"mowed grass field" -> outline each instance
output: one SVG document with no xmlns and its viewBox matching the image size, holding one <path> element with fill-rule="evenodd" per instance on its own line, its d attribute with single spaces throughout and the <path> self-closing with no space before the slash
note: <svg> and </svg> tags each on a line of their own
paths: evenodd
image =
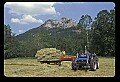
<svg viewBox="0 0 120 82">
<path fill-rule="evenodd" d="M 56 65 L 52 64 L 42 64 L 39 62 L 37 62 L 37 59 L 33 58 L 17 58 L 5 59 L 4 62 L 4 76 L 9 77 L 114 77 L 115 75 L 115 58 L 101 57 L 99 57 L 100 68 L 95 71 L 89 71 L 89 69 L 86 73 L 84 69 L 75 71 L 73 69 L 72 71 L 71 65 L 71 61 L 63 61 L 61 66 Z"/>
</svg>

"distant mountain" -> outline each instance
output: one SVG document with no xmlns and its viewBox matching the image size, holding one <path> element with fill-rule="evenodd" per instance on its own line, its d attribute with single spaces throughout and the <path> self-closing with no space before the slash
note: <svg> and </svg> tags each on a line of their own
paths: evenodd
<svg viewBox="0 0 120 82">
<path fill-rule="evenodd" d="M 64 29 L 77 26 L 77 22 L 76 21 L 71 19 L 71 18 L 62 17 L 60 20 L 61 21 L 50 19 L 46 21 L 45 22 L 45 23 L 40 26 L 29 30 L 24 33 L 21 34 L 16 37 L 20 40 L 23 40 L 30 36 L 31 35 L 33 35 L 37 33 L 41 30 L 46 29 L 47 30 L 53 28 L 59 28 Z"/>
<path fill-rule="evenodd" d="M 42 48 L 49 47 L 53 47 L 54 49 L 54 47 L 61 50 L 65 50 L 68 54 L 72 54 L 75 53 L 76 49 L 79 49 L 83 47 L 81 46 L 82 47 L 78 46 L 82 43 L 80 39 L 81 37 L 80 35 L 82 34 L 82 30 L 78 28 L 77 27 L 77 23 L 73 20 L 68 18 L 63 17 L 60 21 L 56 20 L 48 20 L 43 24 L 40 26 L 29 30 L 22 34 L 16 36 L 22 44 L 23 46 L 21 47 L 25 49 L 23 51 L 26 56 L 35 56 L 35 55 L 37 51 L 38 50 Z"/>
<path fill-rule="evenodd" d="M 59 20 L 61 21 L 51 19 L 47 20 L 43 25 L 43 27 L 48 28 L 58 28 L 56 27 L 65 28 L 69 28 L 74 26 L 78 26 L 77 25 L 76 21 L 69 18 L 64 17 Z"/>
</svg>

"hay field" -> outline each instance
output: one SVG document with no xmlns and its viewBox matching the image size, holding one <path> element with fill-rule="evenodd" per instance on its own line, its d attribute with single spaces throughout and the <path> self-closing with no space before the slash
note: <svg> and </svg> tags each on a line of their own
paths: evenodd
<svg viewBox="0 0 120 82">
<path fill-rule="evenodd" d="M 100 68 L 95 71 L 89 71 L 89 69 L 86 73 L 85 70 L 78 70 L 76 71 L 72 70 L 71 65 L 71 61 L 63 61 L 61 66 L 50 64 L 42 64 L 39 62 L 37 62 L 37 59 L 33 58 L 17 58 L 5 59 L 4 62 L 4 76 L 9 77 L 114 77 L 115 75 L 115 58 L 111 58 L 99 57 L 100 67 Z"/>
</svg>

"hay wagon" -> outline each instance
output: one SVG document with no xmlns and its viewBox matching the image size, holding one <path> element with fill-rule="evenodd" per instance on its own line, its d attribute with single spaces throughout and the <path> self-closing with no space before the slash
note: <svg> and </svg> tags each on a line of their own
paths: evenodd
<svg viewBox="0 0 120 82">
<path fill-rule="evenodd" d="M 77 57 L 75 56 L 60 56 L 59 59 L 49 60 L 39 60 L 37 61 L 41 63 L 41 64 L 45 63 L 49 64 L 53 64 L 61 66 L 61 62 L 64 61 L 71 61 Z"/>
<path fill-rule="evenodd" d="M 61 66 L 59 65 L 61 65 L 61 61 L 59 59 L 57 60 L 42 60 L 38 61 L 42 64 L 44 63 L 51 64 L 52 63 L 53 64 Z"/>
</svg>

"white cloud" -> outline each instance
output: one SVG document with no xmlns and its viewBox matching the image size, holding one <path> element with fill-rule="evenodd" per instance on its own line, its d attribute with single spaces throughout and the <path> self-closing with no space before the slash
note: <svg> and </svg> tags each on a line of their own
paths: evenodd
<svg viewBox="0 0 120 82">
<path fill-rule="evenodd" d="M 20 20 L 16 18 L 12 18 L 11 21 L 11 22 L 16 23 L 20 23 Z"/>
<path fill-rule="evenodd" d="M 21 30 L 18 30 L 19 33 L 23 33 L 25 31 Z"/>
<path fill-rule="evenodd" d="M 15 23 L 26 24 L 31 23 L 41 23 L 42 25 L 43 21 L 39 19 L 37 19 L 35 18 L 30 15 L 23 15 L 21 19 L 16 18 L 12 18 L 11 21 L 13 23 Z"/>
<path fill-rule="evenodd" d="M 64 4 L 66 2 L 57 2 L 54 4 Z"/>
<path fill-rule="evenodd" d="M 60 13 L 56 11 L 54 5 L 57 4 L 64 4 L 64 2 L 6 2 L 4 6 L 4 7 L 9 9 L 8 13 L 9 11 L 9 15 L 10 13 L 13 17 L 13 15 L 16 16 L 17 16 L 20 18 L 15 17 L 17 18 L 11 18 L 11 22 L 14 23 L 24 24 L 35 23 L 41 23 L 42 25 L 43 21 L 34 17 L 37 17 L 41 15 L 50 15 L 57 16 L 61 15 Z M 23 16 L 22 17 L 21 19 L 19 16 Z"/>
<path fill-rule="evenodd" d="M 57 12 L 57 15 L 61 15 L 61 13 Z"/>
<path fill-rule="evenodd" d="M 10 14 L 25 15 L 30 15 L 35 16 L 40 15 L 53 14 L 51 15 L 57 14 L 57 13 L 53 5 L 58 3 L 54 2 L 6 2 L 4 6 L 5 7 L 10 9 L 9 12 Z"/>
<path fill-rule="evenodd" d="M 56 12 L 58 13 L 52 16 L 56 17 L 61 15 L 62 14 L 58 12 Z"/>
</svg>

